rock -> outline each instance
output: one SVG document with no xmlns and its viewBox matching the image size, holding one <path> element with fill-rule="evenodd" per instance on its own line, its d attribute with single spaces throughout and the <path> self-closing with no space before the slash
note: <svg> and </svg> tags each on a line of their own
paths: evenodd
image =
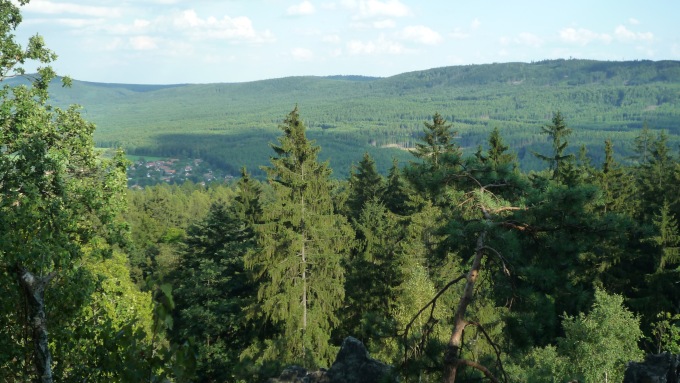
<svg viewBox="0 0 680 383">
<path fill-rule="evenodd" d="M 327 373 L 330 383 L 378 383 L 383 382 L 387 383 L 396 381 L 392 367 L 370 357 L 363 343 L 357 339 L 352 337 L 347 337 L 343 342 L 335 361 Z"/>
<path fill-rule="evenodd" d="M 644 362 L 632 362 L 628 363 L 624 377 L 624 383 L 680 383 L 680 355 L 671 354 L 666 352 L 661 354 L 651 354 L 646 357 Z"/>
<path fill-rule="evenodd" d="M 397 381 L 393 368 L 381 362 L 370 357 L 363 343 L 355 338 L 351 337 L 347 337 L 343 342 L 335 361 L 329 370 L 308 371 L 302 367 L 296 366 L 292 366 L 285 369 L 278 378 L 269 379 L 268 383 L 392 383 Z"/>
<path fill-rule="evenodd" d="M 308 371 L 302 367 L 298 366 L 292 366 L 283 370 L 283 371 L 278 378 L 273 378 L 268 380 L 268 383 L 330 383 L 325 373 L 328 372 L 324 369 L 316 371 Z"/>
</svg>

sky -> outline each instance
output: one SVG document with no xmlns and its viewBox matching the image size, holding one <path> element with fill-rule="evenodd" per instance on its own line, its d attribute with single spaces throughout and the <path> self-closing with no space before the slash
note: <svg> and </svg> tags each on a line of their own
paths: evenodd
<svg viewBox="0 0 680 383">
<path fill-rule="evenodd" d="M 22 8 L 23 21 L 15 35 L 23 45 L 36 32 L 45 38 L 47 46 L 60 56 L 53 66 L 60 75 L 68 75 L 77 80 L 113 83 L 157 84 L 243 82 L 292 76 L 360 75 L 386 77 L 406 72 L 445 66 L 509 62 L 527 62 L 561 58 L 609 60 L 680 60 L 680 0 L 465 0 L 74 0 L 33 0 Z"/>
</svg>

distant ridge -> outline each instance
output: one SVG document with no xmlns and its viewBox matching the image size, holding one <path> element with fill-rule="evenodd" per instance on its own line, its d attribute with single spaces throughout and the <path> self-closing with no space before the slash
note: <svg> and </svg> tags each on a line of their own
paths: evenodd
<svg viewBox="0 0 680 383">
<path fill-rule="evenodd" d="M 405 73 L 383 78 L 356 75 L 318 76 L 299 76 L 239 83 L 153 85 L 109 84 L 75 81 L 71 89 L 52 87 L 53 98 L 56 105 L 81 104 L 86 117 L 97 124 L 96 141 L 102 147 L 124 147 L 129 153 L 159 156 L 188 156 L 199 157 L 235 173 L 243 164 L 256 174 L 261 174 L 259 166 L 266 165 L 271 154 L 269 143 L 276 141 L 278 123 L 297 104 L 311 136 L 322 148 L 321 157 L 330 160 L 336 174 L 343 177 L 366 150 L 375 156 L 380 169 L 384 171 L 395 156 L 405 162 L 412 159 L 409 153 L 393 147 L 412 147 L 422 132 L 422 124 L 437 111 L 453 123 L 460 136 L 458 142 L 470 153 L 484 143 L 490 131 L 497 126 L 525 169 L 543 166 L 529 153 L 541 150 L 546 143 L 538 128 L 549 122 L 552 113 L 560 109 L 575 132 L 569 141 L 574 152 L 583 144 L 596 164 L 601 158 L 604 139 L 612 139 L 622 160 L 630 156 L 633 139 L 642 125 L 647 124 L 652 130 L 666 130 L 674 146 L 680 135 L 680 61 L 603 61 L 570 59 L 520 63 L 502 63 L 443 67 Z"/>
</svg>

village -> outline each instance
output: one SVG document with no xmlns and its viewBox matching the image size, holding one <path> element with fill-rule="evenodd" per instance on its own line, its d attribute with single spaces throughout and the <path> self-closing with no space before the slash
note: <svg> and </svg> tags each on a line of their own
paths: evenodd
<svg viewBox="0 0 680 383">
<path fill-rule="evenodd" d="M 201 159 L 180 159 L 176 158 L 162 159 L 155 158 L 151 159 L 146 159 L 143 157 L 138 157 L 128 168 L 128 187 L 134 189 L 139 189 L 160 183 L 165 183 L 174 184 L 189 181 L 206 186 L 205 185 L 216 182 L 223 183 L 231 181 L 234 177 L 210 166 L 210 165 Z"/>
</svg>

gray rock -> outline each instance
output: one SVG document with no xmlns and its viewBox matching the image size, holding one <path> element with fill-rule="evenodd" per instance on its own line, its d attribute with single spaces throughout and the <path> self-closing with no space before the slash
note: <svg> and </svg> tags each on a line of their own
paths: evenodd
<svg viewBox="0 0 680 383">
<path fill-rule="evenodd" d="M 651 354 L 646 357 L 644 362 L 632 362 L 628 363 L 624 377 L 624 383 L 680 383 L 680 355 L 676 355 L 668 353 L 664 353 L 655 355 Z"/>
<path fill-rule="evenodd" d="M 387 383 L 396 382 L 394 374 L 393 368 L 377 360 L 370 358 L 369 354 L 362 342 L 352 337 L 347 337 L 343 342 L 335 361 L 327 373 L 331 383 Z"/>
<path fill-rule="evenodd" d="M 317 371 L 310 371 L 298 366 L 292 366 L 285 369 L 278 378 L 269 379 L 268 383 L 392 383 L 397 382 L 393 368 L 381 362 L 370 357 L 363 343 L 353 337 L 349 337 L 344 340 L 334 363 L 328 371 L 322 369 Z"/>
<path fill-rule="evenodd" d="M 278 378 L 273 378 L 268 380 L 268 383 L 330 383 L 326 375 L 326 370 L 322 369 L 317 371 L 309 371 L 302 367 L 298 366 L 291 366 L 283 370 L 283 371 Z"/>
</svg>

